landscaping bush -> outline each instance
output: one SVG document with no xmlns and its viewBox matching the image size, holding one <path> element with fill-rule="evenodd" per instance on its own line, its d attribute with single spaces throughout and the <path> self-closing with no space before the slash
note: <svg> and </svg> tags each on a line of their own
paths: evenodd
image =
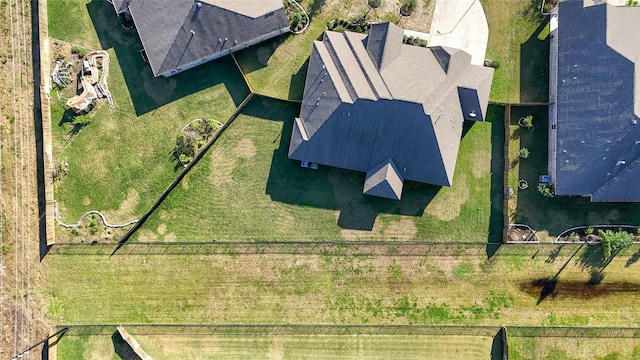
<svg viewBox="0 0 640 360">
<path fill-rule="evenodd" d="M 519 150 L 519 157 L 525 159 L 529 157 L 530 153 L 529 149 L 525 147 L 524 147 Z"/>
<path fill-rule="evenodd" d="M 400 14 L 403 16 L 409 16 L 413 14 L 413 13 L 416 9 L 417 4 L 416 0 L 402 0 L 401 3 L 400 10 Z"/>
<path fill-rule="evenodd" d="M 609 259 L 613 253 L 614 254 L 630 246 L 633 242 L 633 234 L 621 230 L 615 231 L 609 230 L 604 231 L 599 231 L 599 235 L 601 236 L 601 241 L 604 258 Z"/>
<path fill-rule="evenodd" d="M 553 186 L 552 184 L 540 184 L 539 186 L 538 184 L 537 190 L 545 197 L 550 197 L 548 198 L 554 197 L 554 193 Z"/>
<path fill-rule="evenodd" d="M 382 3 L 382 0 L 367 0 L 367 2 L 368 6 L 374 9 L 376 9 L 380 7 Z"/>
<path fill-rule="evenodd" d="M 524 127 L 528 129 L 531 129 L 533 126 L 533 121 L 532 123 L 533 117 L 532 115 L 528 115 L 520 120 L 519 123 L 522 127 Z"/>
<path fill-rule="evenodd" d="M 585 234 L 587 235 L 591 235 L 594 231 L 594 228 L 592 227 L 587 227 L 585 230 Z"/>
<path fill-rule="evenodd" d="M 491 67 L 497 70 L 498 69 L 499 69 L 501 64 L 499 60 L 492 60 L 486 65 L 489 67 Z"/>
<path fill-rule="evenodd" d="M 76 54 L 81 58 L 83 58 L 86 54 L 86 49 L 78 45 L 74 45 L 71 50 L 72 53 Z"/>
</svg>

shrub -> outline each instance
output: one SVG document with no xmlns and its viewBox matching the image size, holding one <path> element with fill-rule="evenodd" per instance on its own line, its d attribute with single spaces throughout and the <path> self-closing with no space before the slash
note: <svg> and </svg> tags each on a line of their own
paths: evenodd
<svg viewBox="0 0 640 360">
<path fill-rule="evenodd" d="M 572 242 L 578 242 L 580 240 L 580 236 L 575 232 L 571 232 L 569 235 L 569 240 Z"/>
<path fill-rule="evenodd" d="M 524 147 L 519 150 L 519 157 L 523 158 L 525 159 L 529 157 L 530 153 L 529 149 L 525 147 Z"/>
<path fill-rule="evenodd" d="M 606 259 L 610 258 L 612 254 L 614 254 L 620 251 L 625 248 L 629 247 L 633 242 L 633 234 L 624 231 L 618 230 L 620 231 L 605 230 L 607 231 L 599 231 L 599 235 L 601 236 L 601 241 L 603 253 Z"/>
<path fill-rule="evenodd" d="M 400 13 L 404 16 L 410 16 L 416 9 L 417 4 L 416 0 L 401 0 Z"/>
<path fill-rule="evenodd" d="M 498 69 L 499 69 L 501 64 L 499 60 L 492 60 L 486 65 L 489 67 L 491 67 L 497 70 Z"/>
<path fill-rule="evenodd" d="M 84 126 L 90 123 L 90 118 L 84 115 L 77 115 L 79 116 L 74 116 L 73 119 L 72 123 L 75 125 L 82 126 Z"/>
<path fill-rule="evenodd" d="M 524 117 L 521 122 L 522 126 L 528 129 L 531 129 L 533 126 L 533 121 L 532 123 L 533 117 L 532 115 L 527 115 L 529 116 Z"/>
<path fill-rule="evenodd" d="M 594 231 L 593 227 L 587 227 L 585 230 L 585 234 L 589 235 L 593 233 Z"/>
<path fill-rule="evenodd" d="M 545 197 L 550 197 L 548 198 L 554 197 L 554 193 L 553 186 L 552 184 L 539 184 L 537 188 L 538 192 L 544 196 Z"/>
<path fill-rule="evenodd" d="M 78 45 L 74 45 L 71 50 L 72 53 L 76 54 L 81 58 L 83 58 L 86 54 L 86 49 Z"/>
<path fill-rule="evenodd" d="M 627 0 L 626 5 L 627 6 L 639 6 L 639 4 L 640 4 L 638 0 Z"/>
<path fill-rule="evenodd" d="M 367 3 L 371 8 L 376 9 L 380 7 L 382 3 L 382 0 L 367 0 Z"/>
</svg>

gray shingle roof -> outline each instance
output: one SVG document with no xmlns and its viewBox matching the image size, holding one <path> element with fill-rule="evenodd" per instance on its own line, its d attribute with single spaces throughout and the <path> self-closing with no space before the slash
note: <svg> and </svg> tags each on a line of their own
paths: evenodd
<svg viewBox="0 0 640 360">
<path fill-rule="evenodd" d="M 205 0 L 201 1 L 187 0 L 130 0 L 129 8 L 153 71 L 156 76 L 167 73 L 173 70 L 183 68 L 238 46 L 260 39 L 265 35 L 288 27 L 288 20 L 281 0 Z"/>
<path fill-rule="evenodd" d="M 392 159 L 387 159 L 367 172 L 363 190 L 364 194 L 388 198 L 396 200 L 400 200 L 403 186 L 403 178 Z"/>
<path fill-rule="evenodd" d="M 112 0 L 112 3 L 114 7 L 117 14 L 119 14 L 125 11 L 129 5 L 130 1 L 131 0 Z"/>
<path fill-rule="evenodd" d="M 402 44 L 402 29 L 393 24 L 374 24 L 368 36 L 362 34 L 326 32 L 323 41 L 314 41 L 308 68 L 300 116 L 295 122 L 288 157 L 373 174 L 381 164 L 392 162 L 401 181 L 408 180 L 447 186 L 451 186 L 461 136 L 463 119 L 484 120 L 493 73 L 493 69 L 469 64 L 471 56 L 465 52 L 439 48 L 433 49 Z M 448 54 L 448 66 L 444 69 L 436 54 L 443 51 Z M 468 116 L 473 112 L 475 117 Z"/>
<path fill-rule="evenodd" d="M 640 21 L 640 7 L 617 7 L 606 4 L 583 7 L 583 0 L 569 0 L 560 2 L 558 12 L 558 75 L 557 126 L 550 136 L 556 136 L 556 153 L 550 155 L 556 162 L 555 189 L 557 195 L 574 195 L 591 196 L 592 201 L 640 201 L 640 187 L 632 185 L 632 179 L 640 178 L 640 167 L 637 160 L 640 155 L 640 125 L 637 125 L 640 99 L 633 93 L 639 90 L 635 85 L 639 76 L 634 63 L 640 59 L 640 31 L 636 24 Z"/>
</svg>

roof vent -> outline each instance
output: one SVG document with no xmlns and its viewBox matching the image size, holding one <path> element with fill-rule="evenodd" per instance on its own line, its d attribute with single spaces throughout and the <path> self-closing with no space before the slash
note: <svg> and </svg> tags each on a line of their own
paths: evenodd
<svg viewBox="0 0 640 360">
<path fill-rule="evenodd" d="M 622 160 L 620 160 L 616 162 L 616 165 L 625 165 L 626 163 L 626 161 Z"/>
<path fill-rule="evenodd" d="M 199 0 L 197 3 L 197 7 L 200 7 L 198 8 L 202 7 L 202 4 Z"/>
<path fill-rule="evenodd" d="M 637 125 L 638 123 L 637 119 L 634 119 L 630 122 L 634 125 Z"/>
<path fill-rule="evenodd" d="M 478 115 L 475 113 L 475 110 L 472 110 L 469 114 L 470 117 L 474 118 Z"/>
<path fill-rule="evenodd" d="M 636 140 L 638 141 L 635 141 L 635 145 L 640 145 L 640 140 Z"/>
</svg>

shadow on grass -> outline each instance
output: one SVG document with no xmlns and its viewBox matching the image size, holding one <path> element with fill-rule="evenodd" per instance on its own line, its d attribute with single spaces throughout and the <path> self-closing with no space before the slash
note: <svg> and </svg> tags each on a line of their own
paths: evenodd
<svg viewBox="0 0 640 360">
<path fill-rule="evenodd" d="M 310 19 L 311 20 L 320 10 L 324 4 L 325 4 L 326 0 L 313 0 L 311 4 L 307 10 L 308 15 Z"/>
<path fill-rule="evenodd" d="M 490 357 L 491 360 L 505 360 L 505 350 L 504 346 L 506 333 L 506 328 L 501 328 L 494 336 L 492 341 L 492 345 Z"/>
<path fill-rule="evenodd" d="M 491 161 L 490 165 L 491 169 L 491 179 L 490 198 L 491 203 L 488 236 L 488 243 L 486 251 L 488 258 L 491 258 L 497 251 L 503 241 L 504 217 L 503 206 L 505 189 L 504 188 L 503 180 L 505 166 L 504 151 L 505 144 L 504 143 L 504 106 L 490 105 L 487 111 L 487 118 L 491 123 Z"/>
<path fill-rule="evenodd" d="M 307 71 L 309 63 L 309 58 L 303 64 L 296 74 L 291 76 L 291 81 L 289 89 L 288 99 L 293 100 L 302 100 L 304 89 Z"/>
<path fill-rule="evenodd" d="M 520 46 L 520 102 L 547 102 L 549 89 L 549 45 L 548 28 L 549 20 L 545 18 L 528 40 Z M 537 0 L 538 7 L 541 1 Z M 539 15 L 539 6 L 537 12 Z"/>
<path fill-rule="evenodd" d="M 118 355 L 120 359 L 125 360 L 139 360 L 140 358 L 134 351 L 131 347 L 122 337 L 117 330 L 111 337 L 114 349 L 114 352 Z"/>
<path fill-rule="evenodd" d="M 337 223 L 341 228 L 372 231 L 376 217 L 381 213 L 414 216 L 422 216 L 425 208 L 442 187 L 409 181 L 405 182 L 401 201 L 387 199 L 365 195 L 361 192 L 365 178 L 364 173 L 324 166 L 320 166 L 319 169 L 301 168 L 299 162 L 288 158 L 288 151 L 294 118 L 290 116 L 284 119 L 282 135 L 273 141 L 279 141 L 280 145 L 274 152 L 265 192 L 275 201 L 307 207 L 330 209 L 341 211 Z M 272 104 L 277 103 L 273 100 L 262 98 L 262 102 L 254 100 L 262 97 L 257 97 L 243 110 L 244 114 L 268 119 L 270 115 L 264 111 L 264 101 L 268 101 Z M 274 116 L 273 120 L 282 121 L 282 117 Z M 285 103 L 281 102 L 285 106 L 289 106 Z"/>
<path fill-rule="evenodd" d="M 294 35 L 290 33 L 287 33 L 274 38 L 234 53 L 237 60 L 244 73 L 247 74 L 265 67 L 267 66 L 270 59 L 281 44 L 286 41 L 289 37 Z"/>
<path fill-rule="evenodd" d="M 153 76 L 150 66 L 144 62 L 140 54 L 142 45 L 135 30 L 126 30 L 121 27 L 113 8 L 109 3 L 102 0 L 94 0 L 86 5 L 90 16 L 99 38 L 101 47 L 105 49 L 113 49 L 121 68 L 137 115 L 141 115 L 156 109 L 171 102 L 210 87 L 223 83 L 237 107 L 248 94 L 248 87 L 240 79 L 238 70 L 229 56 L 210 62 L 168 78 L 161 77 L 157 78 Z"/>
</svg>

